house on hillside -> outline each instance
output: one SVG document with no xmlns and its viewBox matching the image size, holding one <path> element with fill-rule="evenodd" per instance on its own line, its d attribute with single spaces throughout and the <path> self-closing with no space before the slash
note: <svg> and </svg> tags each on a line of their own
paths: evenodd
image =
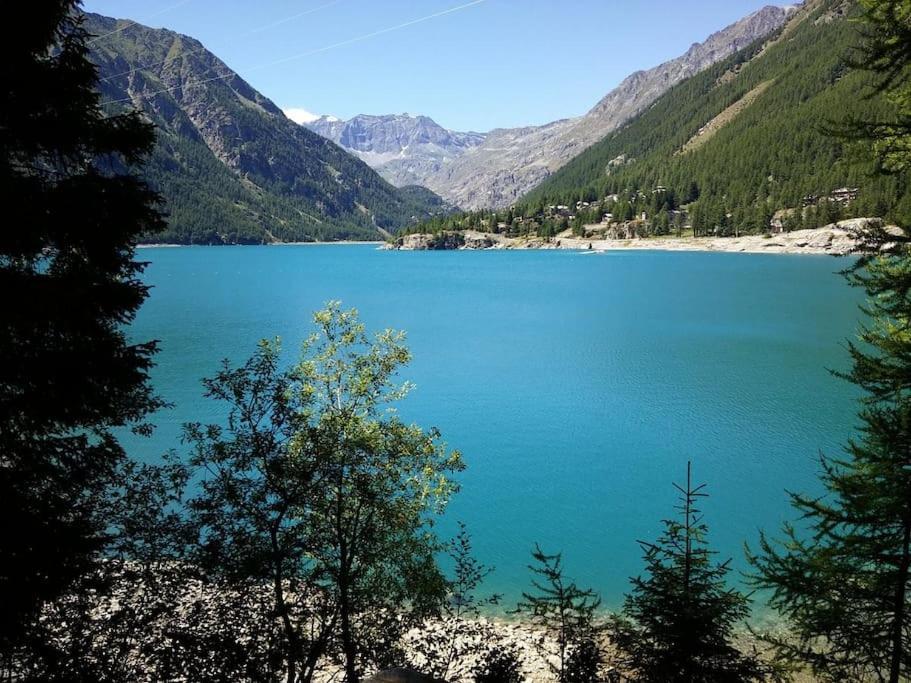
<svg viewBox="0 0 911 683">
<path fill-rule="evenodd" d="M 834 190 L 830 193 L 829 198 L 832 201 L 847 204 L 857 199 L 859 188 L 854 188 L 845 187 Z"/>
<path fill-rule="evenodd" d="M 816 205 L 819 201 L 820 197 L 816 194 L 807 194 L 802 200 L 802 205 L 805 207 Z"/>
</svg>

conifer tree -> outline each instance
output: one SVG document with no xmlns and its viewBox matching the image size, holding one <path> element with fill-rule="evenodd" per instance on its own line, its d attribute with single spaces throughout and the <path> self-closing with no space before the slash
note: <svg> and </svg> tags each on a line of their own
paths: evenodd
<svg viewBox="0 0 911 683">
<path fill-rule="evenodd" d="M 756 568 L 755 585 L 772 591 L 771 605 L 787 617 L 794 631 L 793 637 L 771 641 L 784 660 L 808 665 L 825 680 L 877 680 L 895 683 L 911 675 L 911 501 L 911 268 L 911 257 L 894 255 L 876 257 L 850 276 L 854 283 L 866 289 L 871 322 L 861 329 L 860 344 L 848 344 L 854 367 L 844 376 L 863 390 L 860 434 L 849 442 L 842 457 L 822 457 L 822 481 L 827 494 L 819 497 L 792 493 L 792 503 L 803 522 L 800 527 L 786 525 L 781 543 L 762 537 L 758 554 L 751 558 Z"/>
<path fill-rule="evenodd" d="M 882 162 L 882 170 L 898 173 L 907 169 L 911 160 L 911 3 L 906 0 L 861 0 L 863 11 L 862 40 L 851 59 L 851 66 L 873 73 L 876 78 L 875 90 L 884 92 L 894 107 L 889 117 L 855 119 L 848 122 L 848 129 L 864 140 L 873 140 L 875 149 Z"/>
<path fill-rule="evenodd" d="M 550 665 L 559 681 L 566 682 L 567 666 L 572 649 L 593 641 L 597 631 L 594 617 L 602 601 L 593 590 L 579 588 L 574 581 L 565 576 L 561 554 L 546 554 L 537 544 L 531 554 L 535 563 L 528 566 L 533 574 L 532 583 L 535 593 L 524 593 L 515 612 L 526 616 L 530 623 L 546 632 L 556 640 L 558 648 L 556 664 Z"/>
<path fill-rule="evenodd" d="M 16 25 L 0 42 L 0 204 L 5 214 L 0 235 L 0 518 L 0 653 L 6 663 L 17 648 L 46 650 L 38 616 L 42 606 L 72 589 L 73 582 L 96 568 L 108 531 L 98 510 L 125 456 L 112 429 L 138 423 L 158 404 L 147 381 L 155 344 L 131 343 L 124 330 L 148 294 L 139 277 L 143 265 L 133 258 L 137 238 L 164 228 L 157 197 L 129 168 L 150 152 L 155 138 L 151 126 L 134 114 L 106 116 L 99 104 L 96 69 L 87 57 L 87 42 L 76 0 L 50 0 L 18 5 L 11 21 Z"/>
<path fill-rule="evenodd" d="M 786 524 L 782 542 L 761 537 L 759 552 L 751 558 L 756 568 L 755 585 L 772 590 L 771 604 L 789 618 L 793 635 L 771 641 L 782 660 L 810 667 L 824 680 L 868 680 L 897 682 L 911 675 L 911 618 L 908 611 L 911 574 L 911 332 L 911 260 L 907 236 L 878 229 L 861 235 L 865 254 L 847 274 L 852 283 L 867 291 L 870 322 L 861 329 L 859 344 L 849 343 L 852 371 L 842 375 L 864 392 L 861 402 L 859 435 L 849 441 L 842 457 L 821 456 L 824 497 L 792 494 L 792 502 L 802 521 L 799 527 Z M 871 142 L 884 172 L 899 173 L 907 171 L 911 157 L 911 4 L 906 0 L 863 0 L 864 18 L 861 44 L 853 59 L 853 67 L 871 72 L 876 77 L 875 90 L 884 92 L 894 107 L 889 119 L 848 120 L 843 127 L 854 136 Z"/>
<path fill-rule="evenodd" d="M 626 598 L 621 614 L 612 618 L 609 628 L 611 637 L 621 653 L 618 663 L 624 668 L 635 672 L 638 680 L 659 683 L 684 683 L 763 680 L 761 668 L 755 658 L 742 654 L 732 643 L 734 627 L 748 616 L 749 603 L 746 597 L 726 584 L 730 560 L 715 564 L 706 539 L 707 527 L 697 506 L 699 499 L 706 497 L 705 484 L 693 487 L 689 462 L 685 487 L 673 484 L 680 494 L 679 518 L 664 520 L 665 531 L 655 543 L 641 541 L 647 575 L 632 579 L 633 590 Z"/>
<path fill-rule="evenodd" d="M 417 668 L 439 680 L 448 680 L 457 665 L 497 646 L 500 640 L 496 632 L 480 622 L 481 613 L 485 607 L 499 604 L 501 596 L 497 594 L 482 596 L 478 594 L 484 579 L 493 572 L 493 568 L 480 563 L 474 556 L 471 537 L 464 523 L 459 522 L 457 535 L 449 542 L 448 555 L 453 566 L 446 579 L 448 595 L 442 606 L 440 615 L 442 619 L 441 628 L 425 628 L 415 637 L 412 648 L 423 660 Z"/>
</svg>

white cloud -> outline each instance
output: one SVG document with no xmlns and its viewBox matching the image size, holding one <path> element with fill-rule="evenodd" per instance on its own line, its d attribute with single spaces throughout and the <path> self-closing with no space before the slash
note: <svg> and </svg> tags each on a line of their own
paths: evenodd
<svg viewBox="0 0 911 683">
<path fill-rule="evenodd" d="M 321 116 L 302 108 L 286 108 L 282 110 L 288 118 L 297 123 L 300 124 L 308 123 L 317 119 Z"/>
</svg>

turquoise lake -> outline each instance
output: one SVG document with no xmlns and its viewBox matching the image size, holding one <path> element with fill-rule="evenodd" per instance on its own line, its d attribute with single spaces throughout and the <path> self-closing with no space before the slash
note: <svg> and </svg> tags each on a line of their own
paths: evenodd
<svg viewBox="0 0 911 683">
<path fill-rule="evenodd" d="M 458 519 L 469 525 L 479 560 L 497 567 L 485 586 L 514 600 L 527 584 L 529 551 L 537 540 L 546 551 L 562 551 L 570 576 L 601 591 L 607 606 L 616 606 L 642 564 L 637 539 L 653 540 L 677 501 L 672 482 L 684 479 L 687 460 L 693 460 L 695 480 L 709 484 L 704 508 L 713 546 L 743 570 L 743 542 L 755 545 L 759 529 L 774 531 L 792 515 L 785 490 L 817 491 L 818 452 L 837 452 L 856 424 L 856 391 L 828 371 L 848 367 L 844 341 L 857 332 L 860 296 L 837 274 L 848 262 L 829 257 L 656 252 L 582 253 L 559 251 L 387 252 L 370 245 L 318 246 L 151 248 L 140 251 L 152 291 L 132 329 L 136 339 L 162 341 L 154 381 L 159 394 L 176 406 L 156 416 L 157 431 L 152 439 L 128 441 L 133 453 L 150 460 L 179 445 L 180 425 L 186 421 L 220 421 L 224 408 L 203 398 L 200 378 L 214 374 L 222 357 L 242 362 L 262 337 L 281 336 L 289 362 L 310 329 L 310 314 L 332 298 L 358 309 L 369 329 L 404 328 L 415 360 L 401 375 L 418 386 L 399 407 L 405 419 L 440 428 L 447 444 L 462 451 L 469 469 L 440 529 L 447 536 Z"/>
</svg>

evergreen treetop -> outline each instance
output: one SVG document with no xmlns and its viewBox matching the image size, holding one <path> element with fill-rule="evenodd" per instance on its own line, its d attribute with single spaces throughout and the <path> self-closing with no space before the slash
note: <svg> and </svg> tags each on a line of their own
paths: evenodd
<svg viewBox="0 0 911 683">
<path fill-rule="evenodd" d="M 749 615 L 749 600 L 726 583 L 730 569 L 729 561 L 716 563 L 707 542 L 708 528 L 698 507 L 699 499 L 706 497 L 705 484 L 694 486 L 691 479 L 691 467 L 688 462 L 686 486 L 674 485 L 680 494 L 677 518 L 663 520 L 664 532 L 655 542 L 639 541 L 644 553 L 646 574 L 632 579 L 633 589 L 627 596 L 621 613 L 613 618 L 609 628 L 612 640 L 620 651 L 619 663 L 622 668 L 634 671 L 639 680 L 657 683 L 684 683 L 764 680 L 764 674 L 757 660 L 741 653 L 733 643 L 735 627 Z"/>
</svg>

